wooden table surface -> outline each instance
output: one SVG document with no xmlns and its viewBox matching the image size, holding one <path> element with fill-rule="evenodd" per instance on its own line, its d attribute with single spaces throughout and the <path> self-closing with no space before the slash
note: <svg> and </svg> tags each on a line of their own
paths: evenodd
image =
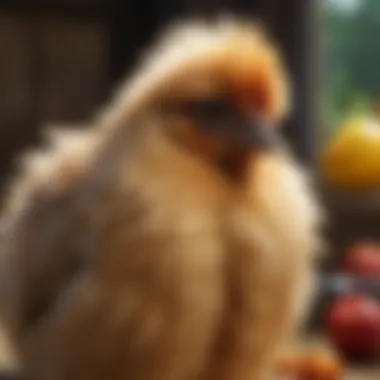
<svg viewBox="0 0 380 380">
<path fill-rule="evenodd" d="M 346 377 L 347 380 L 380 380 L 380 364 L 377 368 L 375 367 L 372 368 L 363 366 L 362 368 L 352 368 L 349 372 Z"/>
<path fill-rule="evenodd" d="M 344 380 L 380 380 L 380 359 L 379 364 L 357 366 L 353 366 L 347 370 Z M 308 337 L 298 341 L 297 343 L 293 343 L 284 349 L 287 353 L 291 352 L 304 351 L 305 349 L 314 348 L 326 350 L 331 350 L 325 339 L 318 337 Z M 11 369 L 15 367 L 15 363 L 13 361 L 7 345 L 0 329 L 0 376 L 2 370 Z"/>
<path fill-rule="evenodd" d="M 314 349 L 321 350 L 334 353 L 334 351 L 327 341 L 323 336 L 318 335 L 318 336 L 300 338 L 297 342 L 293 342 L 288 346 L 284 348 L 284 352 L 291 353 L 289 352 L 294 352 L 295 354 L 304 352 L 310 349 Z M 376 363 L 365 365 L 349 365 L 343 380 L 380 380 L 380 360 Z"/>
</svg>

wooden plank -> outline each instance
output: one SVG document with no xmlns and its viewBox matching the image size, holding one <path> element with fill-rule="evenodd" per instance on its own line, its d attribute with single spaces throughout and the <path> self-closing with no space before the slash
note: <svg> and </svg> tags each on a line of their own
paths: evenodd
<svg viewBox="0 0 380 380">
<path fill-rule="evenodd" d="M 310 350 L 315 351 L 331 352 L 334 356 L 334 349 L 323 334 L 319 332 L 315 335 L 307 335 L 286 344 L 283 349 L 283 354 L 287 356 L 292 355 L 296 356 L 301 355 Z M 380 364 L 376 363 L 376 364 L 359 365 L 349 364 L 346 367 L 346 372 L 342 380 L 380 380 Z M 298 380 L 292 378 L 290 380 Z"/>
<path fill-rule="evenodd" d="M 73 20 L 63 20 L 55 18 L 45 18 L 37 21 L 35 26 L 38 30 L 37 42 L 39 46 L 38 50 L 42 56 L 39 69 L 41 81 L 38 85 L 41 96 L 39 110 L 41 122 L 68 121 L 84 119 L 91 115 L 99 104 L 105 91 L 107 79 L 107 44 L 105 31 L 102 23 L 95 21 L 82 22 Z"/>
<path fill-rule="evenodd" d="M 27 39 L 25 38 L 26 32 L 26 26 L 24 21 L 19 18 L 5 15 L 0 16 L 0 52 L 1 56 L 0 65 L 0 118 L 3 124 L 0 130 L 1 137 L 3 137 L 8 133 L 14 133 L 14 128 L 7 127 L 8 123 L 18 123 L 25 120 L 28 110 L 29 90 L 29 67 Z"/>
<path fill-rule="evenodd" d="M 36 4 L 41 5 L 51 5 L 59 7 L 61 5 L 63 5 L 67 7 L 71 6 L 72 7 L 79 7 L 94 8 L 100 5 L 108 3 L 107 2 L 107 0 L 27 0 L 29 1 Z"/>
<path fill-rule="evenodd" d="M 101 5 L 107 4 L 107 0 L 27 0 L 27 2 L 20 0 L 4 0 L 0 3 L 0 7 L 6 7 L 11 6 L 19 8 L 27 8 L 31 9 L 32 8 L 53 7 L 58 8 L 62 7 L 69 8 L 87 8 L 87 9 L 99 7 Z"/>
<path fill-rule="evenodd" d="M 29 46 L 27 25 L 24 19 L 2 13 L 0 16 L 0 53 L 1 57 L 0 64 L 0 118 L 1 122 L 0 135 L 0 183 L 7 177 L 10 170 L 14 155 L 30 138 L 33 133 L 33 126 L 30 125 L 31 121 L 30 116 L 31 112 L 29 99 L 31 98 L 30 77 Z"/>
</svg>

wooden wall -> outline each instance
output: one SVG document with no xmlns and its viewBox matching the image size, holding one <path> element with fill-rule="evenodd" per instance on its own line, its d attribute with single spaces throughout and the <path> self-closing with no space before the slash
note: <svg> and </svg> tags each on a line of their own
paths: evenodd
<svg viewBox="0 0 380 380">
<path fill-rule="evenodd" d="M 0 2 L 0 176 L 0 181 L 4 180 L 10 171 L 13 158 L 19 151 L 35 143 L 38 138 L 42 125 L 52 122 L 66 122 L 79 121 L 90 116 L 104 97 L 108 83 L 108 63 L 107 26 L 101 11 L 102 0 L 29 0 L 25 2 L 13 0 L 7 4 Z"/>
</svg>

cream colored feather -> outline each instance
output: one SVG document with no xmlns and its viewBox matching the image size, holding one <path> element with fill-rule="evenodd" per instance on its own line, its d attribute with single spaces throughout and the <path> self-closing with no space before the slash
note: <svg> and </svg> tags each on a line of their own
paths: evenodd
<svg viewBox="0 0 380 380">
<path fill-rule="evenodd" d="M 172 138 L 170 130 L 180 131 L 180 122 L 163 116 L 155 106 L 169 100 L 217 94 L 222 80 L 234 84 L 249 83 L 260 101 L 255 110 L 274 123 L 281 123 L 289 108 L 288 82 L 277 50 L 258 28 L 230 19 L 213 23 L 191 22 L 171 28 L 147 56 L 134 76 L 122 85 L 114 101 L 93 121 L 93 127 L 77 134 L 54 134 L 49 149 L 29 155 L 22 174 L 11 189 L 4 213 L 0 285 L 1 312 L 25 372 L 39 380 L 264 380 L 273 373 L 273 361 L 282 341 L 298 327 L 312 294 L 315 255 L 319 248 L 320 212 L 303 171 L 288 154 L 257 152 L 248 157 L 244 182 L 235 182 L 223 176 L 217 166 L 204 158 L 204 148 L 196 144 L 195 151 L 186 148 L 194 136 Z"/>
</svg>

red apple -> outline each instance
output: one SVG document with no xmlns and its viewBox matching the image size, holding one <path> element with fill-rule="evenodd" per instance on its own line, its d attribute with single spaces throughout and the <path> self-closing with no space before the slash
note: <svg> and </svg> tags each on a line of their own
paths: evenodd
<svg viewBox="0 0 380 380">
<path fill-rule="evenodd" d="M 372 277 L 376 277 L 380 279 L 380 245 L 375 243 L 367 242 L 362 242 L 354 245 L 349 249 L 343 262 L 343 270 L 348 273 L 361 276 Z"/>
<path fill-rule="evenodd" d="M 331 341 L 338 350 L 347 357 L 354 359 L 357 358 L 370 358 L 374 357 L 380 353 L 380 303 L 375 299 L 368 296 L 360 295 L 349 295 L 337 300 L 332 306 L 328 313 L 326 324 L 328 335 Z"/>
</svg>

